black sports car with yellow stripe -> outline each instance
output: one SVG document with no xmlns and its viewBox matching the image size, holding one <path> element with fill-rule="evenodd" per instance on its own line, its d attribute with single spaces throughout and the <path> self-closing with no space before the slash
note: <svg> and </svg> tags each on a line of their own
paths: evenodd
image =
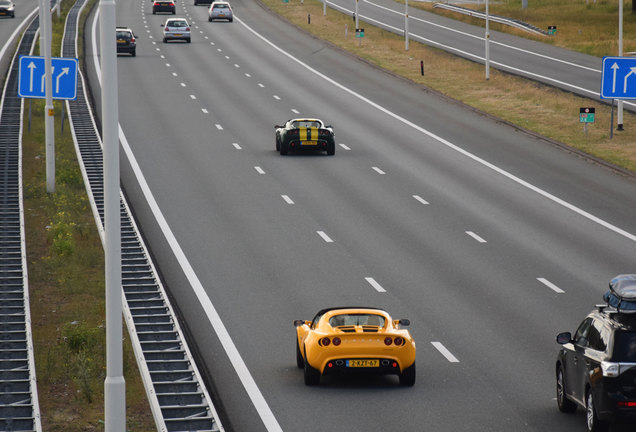
<svg viewBox="0 0 636 432">
<path fill-rule="evenodd" d="M 326 151 L 328 155 L 335 155 L 335 141 L 333 127 L 330 125 L 325 126 L 322 120 L 313 118 L 298 118 L 289 120 L 283 126 L 275 125 L 276 141 L 276 149 L 282 155 L 287 155 L 290 150 L 301 150 L 306 149 Z"/>
</svg>

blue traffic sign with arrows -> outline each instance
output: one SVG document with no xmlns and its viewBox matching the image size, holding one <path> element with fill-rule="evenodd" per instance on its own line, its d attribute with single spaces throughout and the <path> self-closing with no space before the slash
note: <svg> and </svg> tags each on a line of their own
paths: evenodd
<svg viewBox="0 0 636 432">
<path fill-rule="evenodd" d="M 603 57 L 603 61 L 600 97 L 604 99 L 636 99 L 636 58 L 632 57 Z"/>
<path fill-rule="evenodd" d="M 45 87 L 45 61 L 44 57 L 36 56 L 20 56 L 19 60 L 18 93 L 18 97 L 31 98 L 46 98 Z M 52 71 L 51 75 L 52 85 L 52 95 L 53 99 L 59 99 L 74 100 L 77 96 L 77 78 L 78 60 L 75 58 L 51 58 Z"/>
</svg>

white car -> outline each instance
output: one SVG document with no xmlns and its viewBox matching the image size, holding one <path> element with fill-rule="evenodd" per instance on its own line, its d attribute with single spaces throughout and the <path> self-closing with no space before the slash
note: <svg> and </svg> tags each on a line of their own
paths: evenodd
<svg viewBox="0 0 636 432">
<path fill-rule="evenodd" d="M 211 22 L 216 19 L 222 19 L 227 20 L 232 23 L 233 19 L 233 12 L 231 7 L 229 3 L 225 1 L 214 1 L 211 5 L 208 11 L 209 16 L 208 21 Z"/>
<path fill-rule="evenodd" d="M 15 16 L 15 5 L 12 1 L 8 0 L 0 0 L 0 15 L 3 16 L 9 16 L 12 18 L 16 17 Z"/>
<path fill-rule="evenodd" d="M 162 25 L 163 29 L 163 42 L 165 43 L 171 40 L 184 40 L 189 43 L 191 42 L 191 30 L 189 24 L 185 18 L 170 18 Z"/>
</svg>

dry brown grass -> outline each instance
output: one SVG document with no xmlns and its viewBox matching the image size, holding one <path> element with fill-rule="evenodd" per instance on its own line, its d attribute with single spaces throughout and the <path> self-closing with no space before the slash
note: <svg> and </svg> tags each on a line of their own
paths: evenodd
<svg viewBox="0 0 636 432">
<path fill-rule="evenodd" d="M 491 69 L 490 80 L 486 81 L 484 66 L 410 40 L 409 50 L 405 51 L 404 38 L 364 23 L 365 35 L 362 41 L 352 36 L 354 25 L 350 16 L 328 9 L 326 18 L 322 14 L 322 3 L 316 0 L 291 0 L 288 4 L 278 0 L 261 0 L 265 5 L 299 27 L 376 65 L 419 84 L 431 88 L 462 102 L 514 124 L 622 167 L 636 172 L 636 116 L 625 111 L 624 116 L 625 131 L 614 133 L 614 138 L 610 139 L 610 107 L 606 105 L 563 91 Z M 579 111 L 580 107 L 596 107 L 596 123 L 588 125 L 588 134 L 584 134 L 583 124 L 579 123 Z M 421 77 L 420 60 L 424 60 L 425 74 Z M 311 24 L 307 23 L 307 14 L 311 14 Z M 348 37 L 345 38 L 345 25 L 348 26 Z"/>
</svg>

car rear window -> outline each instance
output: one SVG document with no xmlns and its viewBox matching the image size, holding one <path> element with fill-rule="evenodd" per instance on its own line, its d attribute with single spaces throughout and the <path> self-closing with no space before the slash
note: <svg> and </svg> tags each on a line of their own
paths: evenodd
<svg viewBox="0 0 636 432">
<path fill-rule="evenodd" d="M 219 5 L 214 5 L 213 9 L 227 9 L 229 8 L 228 5 L 224 4 L 217 4 Z"/>
<path fill-rule="evenodd" d="M 171 21 L 173 22 L 168 22 L 167 26 L 170 27 L 186 27 L 187 25 L 185 21 Z"/>
<path fill-rule="evenodd" d="M 126 40 L 130 39 L 130 33 L 125 31 L 118 31 L 117 34 L 117 39 L 126 39 Z"/>
<path fill-rule="evenodd" d="M 636 362 L 636 332 L 631 332 L 621 331 L 616 333 L 614 344 L 614 353 L 613 360 L 619 362 Z"/>
<path fill-rule="evenodd" d="M 375 326 L 384 327 L 385 322 L 385 318 L 383 316 L 374 314 L 339 314 L 341 315 L 336 315 L 330 318 L 329 321 L 330 326 L 334 327 L 343 326 L 349 326 L 353 325 L 356 326 L 371 325 Z"/>
</svg>

